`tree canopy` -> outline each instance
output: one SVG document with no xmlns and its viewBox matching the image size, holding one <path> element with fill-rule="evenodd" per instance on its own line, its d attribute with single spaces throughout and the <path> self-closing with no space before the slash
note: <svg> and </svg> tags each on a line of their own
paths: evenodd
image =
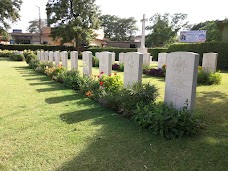
<svg viewBox="0 0 228 171">
<path fill-rule="evenodd" d="M 16 22 L 20 17 L 19 13 L 22 2 L 22 0 L 0 0 L 0 33 L 4 31 L 9 28 L 10 28 L 9 22 Z"/>
<path fill-rule="evenodd" d="M 131 37 L 135 34 L 138 29 L 136 26 L 136 20 L 134 17 L 126 18 L 120 18 L 114 15 L 103 15 L 99 18 L 101 21 L 101 26 L 104 28 L 105 38 L 109 38 L 111 40 L 116 40 L 123 41 L 130 40 Z"/>
<path fill-rule="evenodd" d="M 99 14 L 98 7 L 95 3 L 95 0 L 48 0 L 46 7 L 47 14 L 48 18 L 48 24 L 52 26 L 51 32 L 51 36 L 55 39 L 57 38 L 61 38 L 61 43 L 70 42 L 75 41 L 76 45 L 78 49 L 80 45 L 85 44 L 89 44 L 90 40 L 94 38 L 93 29 L 97 29 L 99 25 L 99 21 L 98 16 Z"/>
<path fill-rule="evenodd" d="M 29 20 L 29 25 L 27 29 L 27 31 L 29 31 L 31 33 L 40 33 L 41 31 L 39 27 L 39 19 L 35 19 L 30 21 Z M 47 26 L 47 21 L 45 19 L 41 19 L 41 24 L 40 22 L 41 26 L 40 25 L 41 29 L 46 26 Z"/>
<path fill-rule="evenodd" d="M 160 14 L 157 13 L 149 19 L 150 23 L 152 23 L 153 24 L 146 27 L 148 28 L 145 28 L 151 32 L 146 36 L 146 46 L 149 47 L 162 47 L 168 44 L 173 43 L 176 39 L 177 34 L 180 29 L 186 27 L 187 27 L 188 22 L 185 21 L 187 17 L 187 14 L 178 13 L 171 15 L 168 13 L 162 14 L 164 15 Z"/>
<path fill-rule="evenodd" d="M 219 30 L 217 26 L 216 21 L 205 21 L 207 22 L 202 22 L 194 25 L 191 29 L 192 30 L 207 30 L 206 37 L 206 42 L 221 42 L 222 38 L 222 34 Z"/>
</svg>

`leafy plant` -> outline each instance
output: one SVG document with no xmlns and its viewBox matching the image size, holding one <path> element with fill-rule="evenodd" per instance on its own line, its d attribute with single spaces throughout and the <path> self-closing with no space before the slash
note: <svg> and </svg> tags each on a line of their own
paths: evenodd
<svg viewBox="0 0 228 171">
<path fill-rule="evenodd" d="M 200 65 L 198 68 L 198 75 L 197 80 L 198 84 L 205 85 L 213 85 L 213 84 L 217 85 L 221 83 L 222 77 L 220 73 L 218 72 L 212 73 L 214 72 L 205 72 Z"/>
<path fill-rule="evenodd" d="M 99 59 L 97 57 L 93 56 L 92 60 L 93 66 L 94 67 L 99 67 Z"/>
<path fill-rule="evenodd" d="M 140 104 L 137 104 L 137 108 L 134 112 L 134 120 L 140 125 L 146 128 L 151 130 L 153 134 L 158 135 L 160 135 L 167 139 L 170 139 L 179 138 L 183 136 L 191 136 L 197 134 L 198 131 L 200 127 L 200 121 L 195 117 L 194 117 L 193 113 L 187 110 L 187 107 L 183 107 L 180 111 L 176 110 L 172 105 L 167 105 L 163 103 L 156 104 L 152 103 L 146 105 L 142 103 L 138 103 Z"/>
</svg>

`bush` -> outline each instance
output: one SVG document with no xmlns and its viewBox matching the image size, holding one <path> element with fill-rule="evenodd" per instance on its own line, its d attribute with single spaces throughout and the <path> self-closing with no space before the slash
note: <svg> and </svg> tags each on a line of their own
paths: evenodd
<svg viewBox="0 0 228 171">
<path fill-rule="evenodd" d="M 146 105 L 142 103 L 141 103 L 137 105 L 137 109 L 134 112 L 134 120 L 140 125 L 146 128 L 151 130 L 153 134 L 158 135 L 160 135 L 166 138 L 166 139 L 170 139 L 179 138 L 183 136 L 191 136 L 197 133 L 200 127 L 200 122 L 194 116 L 191 112 L 187 110 L 187 107 L 182 108 L 180 111 L 176 110 L 172 105 L 168 106 L 167 105 L 162 103 L 156 104 L 151 103 L 151 104 Z"/>
<path fill-rule="evenodd" d="M 36 69 L 41 63 L 39 60 L 35 59 L 31 59 L 29 63 L 29 67 L 35 70 L 36 70 Z"/>
<path fill-rule="evenodd" d="M 24 55 L 22 54 L 12 54 L 14 53 L 10 54 L 10 58 L 13 60 L 18 61 L 24 61 L 25 59 Z"/>
<path fill-rule="evenodd" d="M 10 57 L 13 53 L 14 55 L 14 52 L 6 50 L 0 50 L 0 57 Z"/>
<path fill-rule="evenodd" d="M 147 75 L 157 77 L 165 77 L 165 70 L 164 70 L 160 68 L 156 69 L 158 68 L 152 68 L 148 69 L 144 69 L 143 72 L 146 76 Z"/>
<path fill-rule="evenodd" d="M 213 85 L 213 84 L 217 85 L 221 83 L 222 77 L 220 73 L 219 72 L 213 73 L 211 72 L 207 72 L 203 71 L 202 67 L 200 65 L 198 68 L 198 72 L 197 83 L 203 85 Z"/>
<path fill-rule="evenodd" d="M 51 62 L 42 62 L 37 66 L 36 71 L 37 71 L 41 73 L 45 74 L 45 70 L 48 68 L 53 68 L 54 66 L 55 65 Z"/>
<path fill-rule="evenodd" d="M 68 71 L 62 72 L 57 75 L 57 79 L 60 80 L 60 78 L 63 82 L 64 86 L 65 86 L 71 89 L 78 90 L 80 89 L 80 86 L 83 78 L 79 75 L 79 71 L 75 70 L 72 70 Z"/>
<path fill-rule="evenodd" d="M 148 84 L 150 83 L 142 84 L 137 83 L 133 85 L 132 89 L 125 89 L 125 88 L 120 91 L 119 91 L 117 95 L 121 98 L 119 98 L 121 101 L 119 103 L 120 108 L 119 106 L 120 111 L 119 112 L 123 114 L 123 115 L 127 117 L 131 117 L 133 115 L 133 111 L 136 109 L 137 105 L 138 104 L 142 103 L 145 105 L 155 102 L 155 101 L 158 96 L 158 89 L 153 85 Z"/>
<path fill-rule="evenodd" d="M 112 70 L 114 70 L 122 72 L 124 71 L 124 64 L 123 63 L 119 65 L 120 64 L 114 63 L 116 64 L 112 64 Z"/>
<path fill-rule="evenodd" d="M 99 67 L 99 59 L 97 57 L 93 56 L 92 59 L 93 67 Z"/>
<path fill-rule="evenodd" d="M 207 53 L 211 52 L 218 53 L 218 58 L 217 65 L 218 69 L 224 69 L 228 68 L 228 43 L 190 43 L 192 44 L 184 43 L 180 43 L 178 44 L 174 44 L 170 46 L 169 45 L 168 52 L 184 51 L 193 52 L 200 54 L 200 65 L 202 65 L 202 61 L 203 53 Z"/>
<path fill-rule="evenodd" d="M 37 55 L 33 54 L 35 53 L 29 52 L 31 53 L 27 53 L 25 57 L 26 62 L 29 64 L 32 59 L 34 60 L 37 59 Z"/>
</svg>

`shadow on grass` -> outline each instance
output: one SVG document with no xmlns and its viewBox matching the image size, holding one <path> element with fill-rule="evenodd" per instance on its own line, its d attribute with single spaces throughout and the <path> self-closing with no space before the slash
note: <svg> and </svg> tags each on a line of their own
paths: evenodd
<svg viewBox="0 0 228 171">
<path fill-rule="evenodd" d="M 68 124 L 74 124 L 75 128 L 74 130 L 75 138 L 77 138 L 77 132 L 83 131 L 87 134 L 90 132 L 89 138 L 86 140 L 90 142 L 86 148 L 82 150 L 80 154 L 75 157 L 61 166 L 55 171 L 94 170 L 98 171 L 109 170 L 161 170 L 181 170 L 223 170 L 226 166 L 225 164 L 226 160 L 223 156 L 223 153 L 227 146 L 224 142 L 218 145 L 212 144 L 203 138 L 199 137 L 185 138 L 177 140 L 167 141 L 160 137 L 153 136 L 150 131 L 143 129 L 132 122 L 117 115 L 112 112 L 101 107 L 95 107 L 95 108 L 61 114 L 60 119 Z M 87 120 L 91 120 L 89 127 L 84 130 L 79 129 L 82 122 Z M 98 131 L 94 131 L 92 126 L 99 127 Z"/>
<path fill-rule="evenodd" d="M 148 78 L 155 79 L 162 82 L 165 82 L 165 78 L 161 77 L 155 77 L 143 74 L 142 77 L 143 78 Z"/>
<path fill-rule="evenodd" d="M 46 102 L 49 104 L 54 104 L 61 103 L 67 101 L 72 101 L 76 100 L 81 99 L 83 98 L 81 94 L 76 93 L 76 94 L 61 96 L 57 97 L 53 97 L 45 99 L 45 103 Z"/>
</svg>

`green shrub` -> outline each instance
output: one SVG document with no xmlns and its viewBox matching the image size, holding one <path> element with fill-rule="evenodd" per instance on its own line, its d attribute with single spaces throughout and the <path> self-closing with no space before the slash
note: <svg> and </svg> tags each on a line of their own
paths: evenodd
<svg viewBox="0 0 228 171">
<path fill-rule="evenodd" d="M 34 60 L 37 59 L 37 55 L 33 54 L 35 53 L 29 52 L 31 53 L 27 53 L 25 57 L 26 62 L 29 64 L 32 59 Z"/>
<path fill-rule="evenodd" d="M 228 68 L 228 43 L 188 43 L 181 43 L 177 44 L 174 44 L 170 46 L 169 45 L 168 52 L 185 51 L 198 53 L 200 56 L 200 65 L 202 65 L 202 61 L 203 53 L 207 53 L 211 52 L 218 53 L 218 58 L 217 65 L 218 69 L 224 69 Z"/>
<path fill-rule="evenodd" d="M 45 70 L 48 68 L 53 68 L 54 66 L 55 65 L 51 62 L 42 62 L 37 66 L 36 71 L 37 71 L 41 73 L 45 74 Z"/>
<path fill-rule="evenodd" d="M 62 79 L 64 86 L 65 86 L 72 89 L 77 90 L 81 89 L 80 88 L 81 83 L 83 78 L 79 75 L 79 71 L 75 70 L 69 70 L 71 71 L 66 71 L 58 74 L 57 79 L 60 79 L 58 80 Z"/>
<path fill-rule="evenodd" d="M 15 53 L 12 51 L 4 50 L 0 50 L 0 57 L 9 57 L 13 54 Z"/>
<path fill-rule="evenodd" d="M 120 72 L 124 72 L 124 63 L 123 63 L 119 65 L 119 70 Z"/>
<path fill-rule="evenodd" d="M 29 63 L 29 67 L 35 70 L 36 70 L 36 69 L 40 64 L 41 62 L 39 60 L 35 59 L 31 59 Z"/>
<path fill-rule="evenodd" d="M 158 89 L 153 85 L 148 84 L 150 83 L 141 83 L 143 84 L 135 83 L 131 89 L 123 89 L 118 92 L 121 100 L 119 103 L 120 107 L 119 106 L 120 110 L 119 112 L 123 114 L 125 116 L 130 117 L 133 115 L 133 111 L 136 109 L 137 105 L 137 104 L 142 103 L 145 105 L 155 102 L 155 101 L 158 96 Z"/>
<path fill-rule="evenodd" d="M 24 55 L 22 54 L 10 54 L 10 58 L 13 60 L 18 61 L 24 61 L 25 59 Z"/>
<path fill-rule="evenodd" d="M 92 59 L 93 67 L 99 67 L 99 59 L 97 57 L 93 56 Z"/>
<path fill-rule="evenodd" d="M 166 138 L 166 139 L 170 139 L 179 138 L 183 136 L 191 136 L 197 134 L 198 131 L 200 127 L 200 122 L 194 116 L 191 112 L 187 110 L 187 107 L 182 108 L 180 111 L 176 110 L 172 105 L 168 106 L 165 104 L 161 103 L 157 104 L 151 103 L 147 105 L 141 103 L 137 105 L 137 109 L 134 112 L 134 120 L 140 125 L 146 128 L 151 130 L 153 134 L 158 135 L 160 135 Z"/>
<path fill-rule="evenodd" d="M 222 77 L 220 73 L 218 72 L 214 73 L 210 72 L 207 72 L 203 71 L 202 67 L 198 67 L 198 72 L 197 83 L 203 85 L 213 85 L 213 84 L 217 85 L 221 83 Z"/>
</svg>

